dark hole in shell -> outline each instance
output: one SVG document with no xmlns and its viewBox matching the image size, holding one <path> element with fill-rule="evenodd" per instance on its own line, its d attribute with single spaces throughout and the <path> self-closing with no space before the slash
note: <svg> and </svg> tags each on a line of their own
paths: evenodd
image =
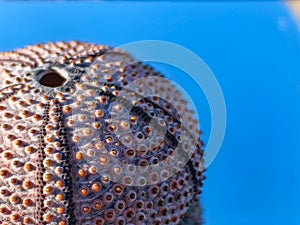
<svg viewBox="0 0 300 225">
<path fill-rule="evenodd" d="M 66 78 L 64 76 L 57 72 L 53 70 L 52 70 L 45 73 L 40 77 L 39 82 L 41 84 L 45 86 L 55 88 L 55 87 L 59 87 L 64 85 L 66 81 Z"/>
</svg>

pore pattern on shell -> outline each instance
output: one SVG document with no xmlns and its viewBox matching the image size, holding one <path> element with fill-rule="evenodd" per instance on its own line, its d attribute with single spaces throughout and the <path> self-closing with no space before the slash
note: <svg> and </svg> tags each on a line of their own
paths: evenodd
<svg viewBox="0 0 300 225">
<path fill-rule="evenodd" d="M 202 143 L 198 138 L 192 153 L 186 163 L 180 166 L 169 164 L 177 172 L 168 176 L 168 171 L 152 171 L 148 178 L 135 172 L 135 168 L 147 168 L 173 156 L 183 130 L 183 123 L 189 132 L 199 135 L 193 115 L 177 90 L 169 83 L 155 83 L 155 79 L 164 77 L 148 66 L 134 60 L 127 52 L 105 46 L 75 42 L 59 42 L 30 46 L 11 52 L 0 53 L 0 221 L 2 225 L 33 224 L 67 225 L 130 224 L 201 224 L 200 215 L 196 218 L 193 212 L 200 213 L 198 198 L 203 178 L 203 160 Z M 116 98 L 134 82 L 150 76 L 153 82 L 143 83 L 142 90 L 154 89 L 157 95 L 136 100 L 139 91 L 128 91 L 122 98 L 123 104 L 114 104 Z M 153 117 L 157 118 L 157 125 L 164 127 L 166 135 L 162 140 L 159 132 L 151 136 L 152 128 L 148 123 Z M 121 112 L 128 102 L 133 105 L 127 118 L 120 120 L 115 119 L 111 112 Z M 135 138 L 145 140 L 150 137 L 154 139 L 156 144 L 144 145 L 142 141 L 133 143 Z M 186 148 L 191 148 L 193 142 L 185 142 Z M 129 130 L 131 134 L 122 133 L 122 129 Z M 180 122 L 182 113 L 187 119 Z M 158 96 L 169 96 L 164 99 Z M 173 104 L 168 104 L 171 99 Z M 156 90 L 157 85 L 161 87 Z"/>
</svg>

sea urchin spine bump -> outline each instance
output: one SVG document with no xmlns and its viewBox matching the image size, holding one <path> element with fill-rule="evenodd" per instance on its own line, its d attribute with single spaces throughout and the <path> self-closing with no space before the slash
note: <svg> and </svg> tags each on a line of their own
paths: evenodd
<svg viewBox="0 0 300 225">
<path fill-rule="evenodd" d="M 23 224 L 78 225 L 115 224 L 119 225 L 132 224 L 173 224 L 201 224 L 200 214 L 201 210 L 197 200 L 203 180 L 203 145 L 198 136 L 195 140 L 193 134 L 199 134 L 192 112 L 188 108 L 179 91 L 152 68 L 136 60 L 126 52 L 104 46 L 72 41 L 33 45 L 10 52 L 0 53 L 0 224 L 15 225 Z"/>
</svg>

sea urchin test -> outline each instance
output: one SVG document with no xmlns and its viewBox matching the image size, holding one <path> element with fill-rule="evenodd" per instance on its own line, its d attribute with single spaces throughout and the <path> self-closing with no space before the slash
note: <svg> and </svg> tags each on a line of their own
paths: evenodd
<svg viewBox="0 0 300 225">
<path fill-rule="evenodd" d="M 203 181 L 203 157 L 202 146 L 193 113 L 174 86 L 152 68 L 136 60 L 124 51 L 94 44 L 74 42 L 60 42 L 29 46 L 10 52 L 0 53 L 0 224 L 5 225 L 34 224 L 66 225 L 131 224 L 201 224 L 198 196 Z"/>
</svg>

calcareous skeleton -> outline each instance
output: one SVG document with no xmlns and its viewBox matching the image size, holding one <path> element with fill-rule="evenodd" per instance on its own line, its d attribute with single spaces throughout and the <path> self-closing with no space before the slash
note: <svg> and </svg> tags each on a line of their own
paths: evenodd
<svg viewBox="0 0 300 225">
<path fill-rule="evenodd" d="M 124 51 L 103 46 L 72 41 L 33 45 L 10 52 L 0 53 L 0 221 L 1 225 L 34 224 L 66 225 L 131 224 L 201 224 L 198 198 L 203 178 L 203 159 L 202 144 L 193 114 L 174 86 L 152 68 L 136 60 Z"/>
</svg>

